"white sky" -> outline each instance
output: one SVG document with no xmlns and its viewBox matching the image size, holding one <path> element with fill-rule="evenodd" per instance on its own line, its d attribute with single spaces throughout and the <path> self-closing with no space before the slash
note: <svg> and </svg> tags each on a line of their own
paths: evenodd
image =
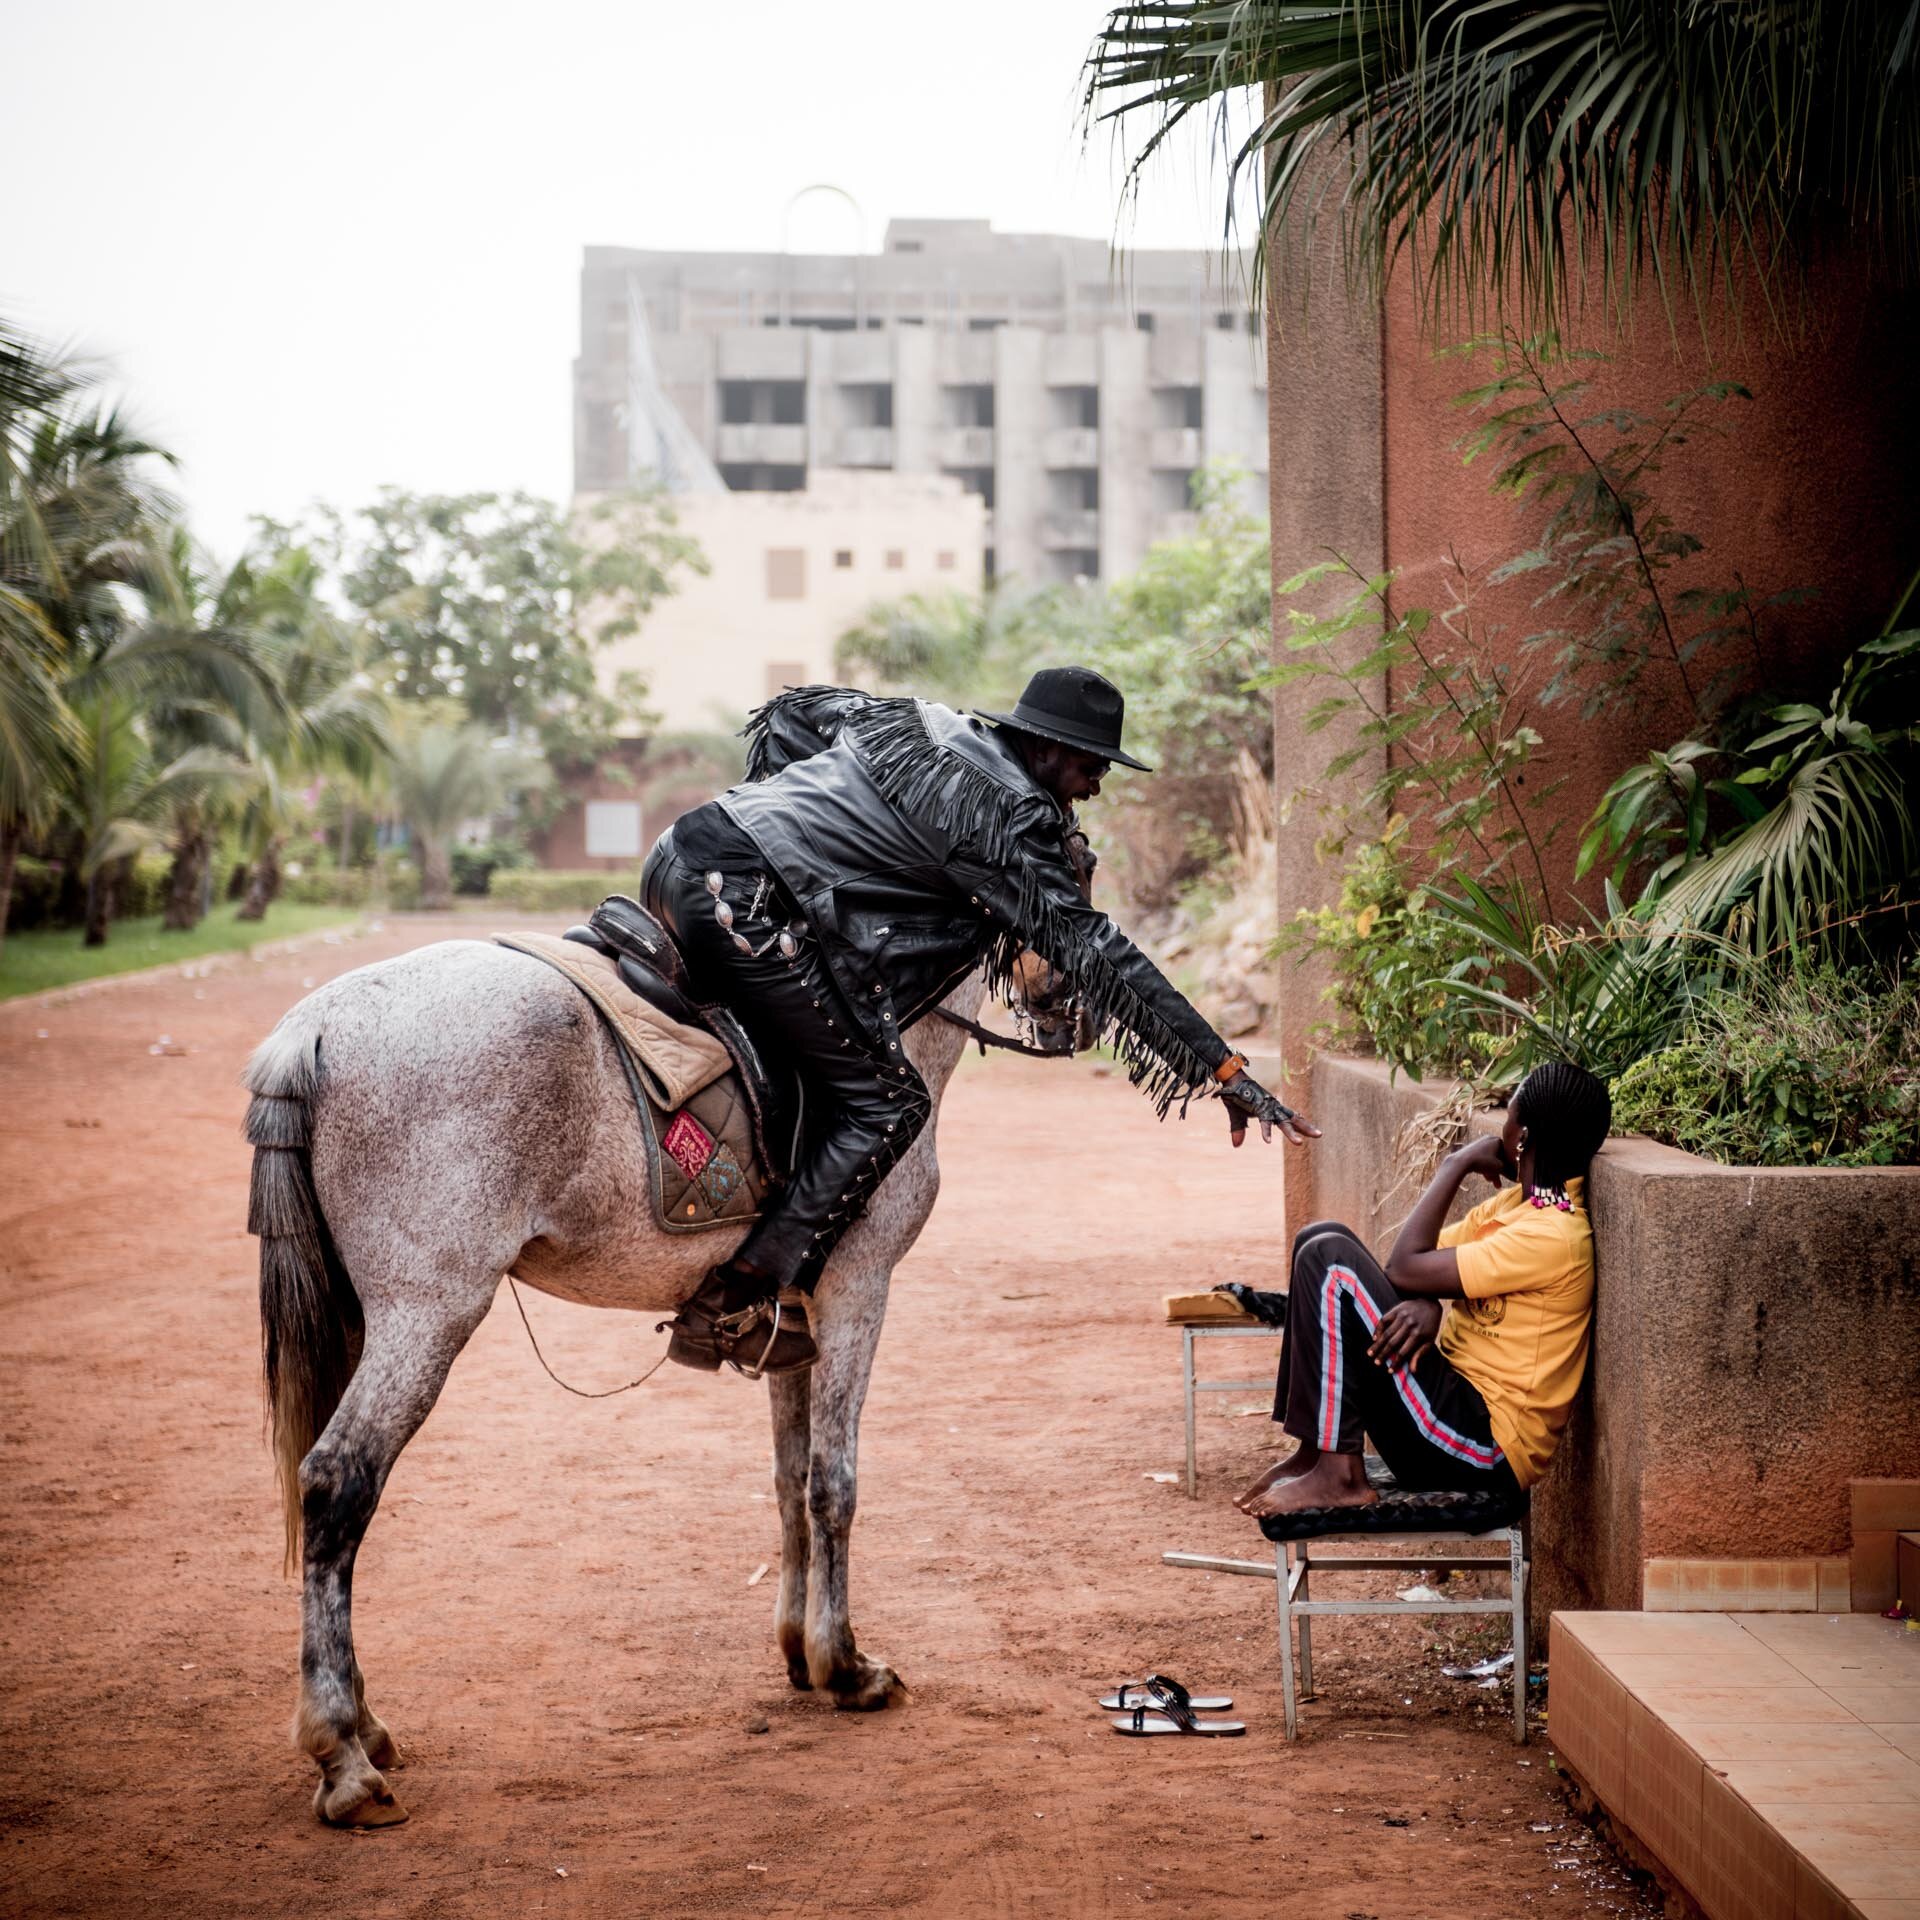
<svg viewBox="0 0 1920 1920">
<path fill-rule="evenodd" d="M 777 249 L 788 197 L 813 181 L 840 184 L 862 204 L 869 248 L 892 216 L 989 217 L 999 229 L 1114 236 L 1120 169 L 1105 131 L 1083 150 L 1077 123 L 1079 65 L 1105 10 L 1094 0 L 970 0 L 960 8 L 894 0 L 465 0 L 341 0 L 323 9 L 259 0 L 6 0 L 12 73 L 4 107 L 15 182 L 0 243 L 0 305 L 31 329 L 107 358 L 138 422 L 186 463 L 177 483 L 200 536 L 230 558 L 254 510 L 290 518 L 316 497 L 354 507 L 388 481 L 423 490 L 523 488 L 564 499 L 571 476 L 571 362 L 578 345 L 577 274 L 585 245 Z M 1221 169 L 1197 140 L 1157 174 L 1121 238 L 1133 246 L 1218 246 L 1224 193 Z M 851 216 L 827 196 L 813 196 L 792 218 L 796 249 L 851 250 Z"/>
</svg>

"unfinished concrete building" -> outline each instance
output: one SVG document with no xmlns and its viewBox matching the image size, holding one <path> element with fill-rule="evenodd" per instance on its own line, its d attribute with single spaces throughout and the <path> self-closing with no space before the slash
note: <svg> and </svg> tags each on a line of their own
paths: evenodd
<svg viewBox="0 0 1920 1920">
<path fill-rule="evenodd" d="M 582 272 L 581 352 L 575 375 L 575 492 L 585 494 L 652 480 L 675 490 L 798 491 L 823 470 L 953 474 L 987 508 L 986 575 L 1034 584 L 1130 571 L 1153 542 L 1187 530 L 1192 475 L 1202 464 L 1228 462 L 1246 471 L 1249 504 L 1265 504 L 1266 376 L 1262 327 L 1247 305 L 1243 264 L 1208 251 L 1131 252 L 1116 264 L 1104 240 L 994 233 L 987 221 L 895 220 L 878 254 L 702 253 L 589 248 Z"/>
</svg>

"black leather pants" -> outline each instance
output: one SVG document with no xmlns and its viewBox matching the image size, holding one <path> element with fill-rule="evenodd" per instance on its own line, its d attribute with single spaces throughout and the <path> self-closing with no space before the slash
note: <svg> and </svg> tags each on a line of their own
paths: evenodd
<svg viewBox="0 0 1920 1920">
<path fill-rule="evenodd" d="M 668 835 L 649 860 L 643 879 L 644 904 L 669 928 L 681 948 L 700 996 L 728 1004 L 770 1061 L 792 1063 L 802 1077 L 807 1117 L 802 1157 L 788 1186 L 770 1192 L 765 1211 L 736 1255 L 780 1285 L 812 1290 L 827 1259 L 891 1167 L 905 1154 L 932 1115 L 932 1100 L 922 1079 L 901 1050 L 876 1049 L 848 1015 L 809 930 L 766 873 L 735 863 L 721 872 L 721 893 L 711 891 L 706 872 L 679 859 Z M 715 916 L 719 900 L 731 910 L 730 929 Z M 782 930 L 793 930 L 792 953 L 783 952 Z"/>
</svg>

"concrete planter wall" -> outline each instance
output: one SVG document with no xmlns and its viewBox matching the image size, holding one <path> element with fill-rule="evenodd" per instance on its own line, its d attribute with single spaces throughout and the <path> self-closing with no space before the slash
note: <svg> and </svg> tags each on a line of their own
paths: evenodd
<svg viewBox="0 0 1920 1920">
<path fill-rule="evenodd" d="M 1573 1423 L 1533 1503 L 1536 1611 L 1642 1607 L 1649 1560 L 1827 1559 L 1850 1550 L 1849 1478 L 1920 1474 L 1920 1170 L 1727 1168 L 1635 1136 L 1611 1141 L 1595 1164 L 1590 1195 L 1597 1239 L 1597 1292 L 1591 1367 Z M 1383 1255 L 1416 1194 L 1398 1181 L 1400 1127 L 1445 1094 L 1445 1086 L 1392 1080 L 1382 1063 L 1320 1054 L 1312 1067 L 1312 1115 L 1326 1136 L 1314 1144 L 1316 1212 L 1352 1225 Z M 1466 1205 L 1488 1191 L 1471 1181 Z"/>
</svg>

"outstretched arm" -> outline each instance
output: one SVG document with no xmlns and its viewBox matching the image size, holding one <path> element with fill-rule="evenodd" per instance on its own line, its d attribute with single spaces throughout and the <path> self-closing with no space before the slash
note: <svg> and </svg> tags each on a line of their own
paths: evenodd
<svg viewBox="0 0 1920 1920">
<path fill-rule="evenodd" d="M 1277 1124 L 1295 1142 L 1319 1132 L 1260 1088 L 1242 1068 L 1222 1083 L 1218 1072 L 1238 1056 L 1107 915 L 1083 900 L 1061 843 L 1057 811 L 1037 803 L 1023 811 L 1011 859 L 981 875 L 978 897 L 997 921 L 1070 978 L 1097 1027 L 1122 1029 L 1121 1052 L 1136 1083 L 1145 1082 L 1163 1114 L 1172 1101 L 1218 1087 L 1229 1108 L 1234 1144 L 1241 1144 L 1249 1117 L 1259 1122 L 1264 1136 Z"/>
</svg>

